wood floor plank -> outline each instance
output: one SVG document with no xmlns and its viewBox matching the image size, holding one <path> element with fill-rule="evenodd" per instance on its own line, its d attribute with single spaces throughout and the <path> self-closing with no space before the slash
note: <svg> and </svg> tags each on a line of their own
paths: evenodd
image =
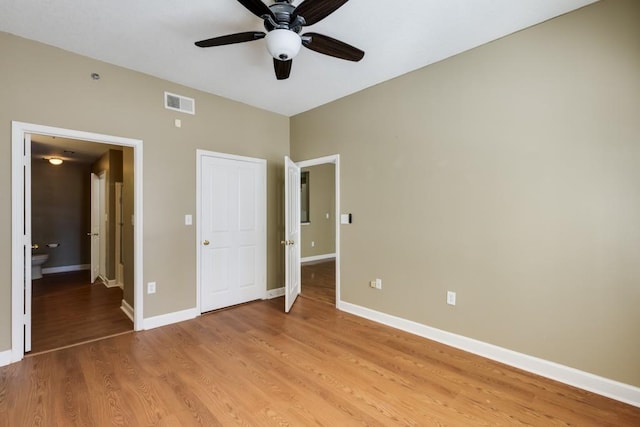
<svg viewBox="0 0 640 427">
<path fill-rule="evenodd" d="M 336 310 L 325 298 L 301 296 L 290 314 L 283 314 L 283 299 L 256 302 L 204 315 L 196 319 L 156 329 L 117 336 L 27 358 L 21 362 L 0 368 L 0 426 L 102 426 L 106 425 L 209 426 L 407 426 L 495 426 L 499 425 L 568 426 L 640 426 L 640 409 L 590 393 Z M 329 274 L 316 274 L 316 278 L 328 279 Z"/>
<path fill-rule="evenodd" d="M 106 288 L 102 283 L 91 284 L 89 271 L 76 271 L 65 273 L 49 274 L 32 282 L 32 346 L 31 355 L 46 351 L 93 340 L 133 330 L 133 323 L 120 309 L 123 292 L 119 287 Z"/>
</svg>

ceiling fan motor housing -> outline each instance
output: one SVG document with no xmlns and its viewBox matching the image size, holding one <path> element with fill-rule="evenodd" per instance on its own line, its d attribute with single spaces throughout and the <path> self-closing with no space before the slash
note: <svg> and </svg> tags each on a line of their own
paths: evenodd
<svg viewBox="0 0 640 427">
<path fill-rule="evenodd" d="M 277 1 L 269 7 L 270 11 L 272 12 L 273 16 L 266 15 L 262 16 L 265 29 L 269 32 L 275 29 L 287 29 L 299 33 L 302 29 L 305 23 L 304 18 L 298 15 L 294 15 L 295 7 L 287 0 L 280 1 Z"/>
</svg>

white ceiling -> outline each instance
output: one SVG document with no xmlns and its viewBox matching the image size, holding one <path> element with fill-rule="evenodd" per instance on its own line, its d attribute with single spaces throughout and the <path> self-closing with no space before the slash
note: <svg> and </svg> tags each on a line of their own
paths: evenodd
<svg viewBox="0 0 640 427">
<path fill-rule="evenodd" d="M 351 0 L 324 20 L 302 31 L 321 33 L 341 40 L 366 51 L 364 59 L 358 63 L 340 60 L 304 48 L 294 60 L 290 79 L 281 81 L 275 79 L 271 57 L 266 53 L 265 40 L 204 49 L 193 46 L 195 41 L 231 33 L 263 30 L 262 22 L 235 0 L 0 0 L 0 30 L 44 43 L 288 116 L 297 114 L 549 19 L 597 1 L 595 0 Z"/>
</svg>

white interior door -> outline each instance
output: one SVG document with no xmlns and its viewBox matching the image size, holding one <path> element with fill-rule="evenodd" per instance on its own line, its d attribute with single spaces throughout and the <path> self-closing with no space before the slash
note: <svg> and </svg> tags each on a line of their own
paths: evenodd
<svg viewBox="0 0 640 427">
<path fill-rule="evenodd" d="M 300 168 L 287 157 L 285 157 L 285 240 L 282 242 L 285 248 L 285 312 L 289 312 L 300 292 L 301 286 L 300 243 Z"/>
<path fill-rule="evenodd" d="M 23 169 L 24 179 L 24 277 L 24 351 L 27 352 L 31 351 L 31 341 L 32 329 L 31 325 L 32 311 L 32 282 L 31 265 L 32 249 L 31 216 L 31 134 L 25 134 L 24 143 L 24 165 Z"/>
<path fill-rule="evenodd" d="M 91 222 L 90 226 L 91 230 L 88 234 L 91 240 L 90 246 L 91 250 L 91 283 L 94 283 L 99 274 L 100 250 L 99 232 L 100 230 L 99 224 L 100 218 L 99 212 L 100 208 L 99 193 L 100 195 L 99 183 L 99 179 L 97 175 L 91 172 Z"/>
<path fill-rule="evenodd" d="M 106 196 L 107 192 L 106 175 L 104 171 L 98 174 L 98 200 L 99 204 L 98 213 L 99 216 L 98 221 L 98 237 L 97 235 L 99 251 L 99 277 L 103 280 L 105 284 L 108 283 L 106 267 L 107 263 L 107 240 L 108 236 L 107 231 L 107 224 L 108 218 Z"/>
<path fill-rule="evenodd" d="M 199 261 L 200 297 L 200 311 L 204 312 L 263 298 L 266 292 L 266 161 L 259 159 L 253 159 L 229 156 L 202 155 L 200 161 Z"/>
<path fill-rule="evenodd" d="M 123 182 L 116 182 L 115 185 L 115 243 L 114 247 L 115 251 L 115 266 L 116 284 L 121 287 L 123 287 L 124 279 L 124 274 L 123 270 L 122 257 L 123 242 L 122 237 L 122 230 L 124 225 L 122 212 L 123 212 L 122 198 Z"/>
</svg>

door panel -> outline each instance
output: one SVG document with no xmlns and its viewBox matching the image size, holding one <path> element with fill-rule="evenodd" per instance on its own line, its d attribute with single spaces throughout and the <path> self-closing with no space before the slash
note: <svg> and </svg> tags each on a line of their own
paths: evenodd
<svg viewBox="0 0 640 427">
<path fill-rule="evenodd" d="M 265 192 L 266 170 L 264 161 L 255 162 L 210 156 L 201 156 L 200 231 L 200 308 L 202 312 L 213 310 L 261 298 L 265 295 L 266 288 L 266 197 Z"/>
<path fill-rule="evenodd" d="M 90 237 L 91 259 L 91 283 L 94 283 L 99 274 L 100 248 L 99 234 L 100 228 L 99 226 L 100 216 L 99 212 L 100 208 L 99 194 L 100 196 L 99 179 L 95 173 L 91 173 L 91 220 L 89 236 Z"/>
<path fill-rule="evenodd" d="M 300 243 L 300 168 L 287 157 L 285 157 L 285 240 L 283 241 L 285 248 L 285 312 L 289 312 L 300 292 L 301 286 Z"/>
</svg>

